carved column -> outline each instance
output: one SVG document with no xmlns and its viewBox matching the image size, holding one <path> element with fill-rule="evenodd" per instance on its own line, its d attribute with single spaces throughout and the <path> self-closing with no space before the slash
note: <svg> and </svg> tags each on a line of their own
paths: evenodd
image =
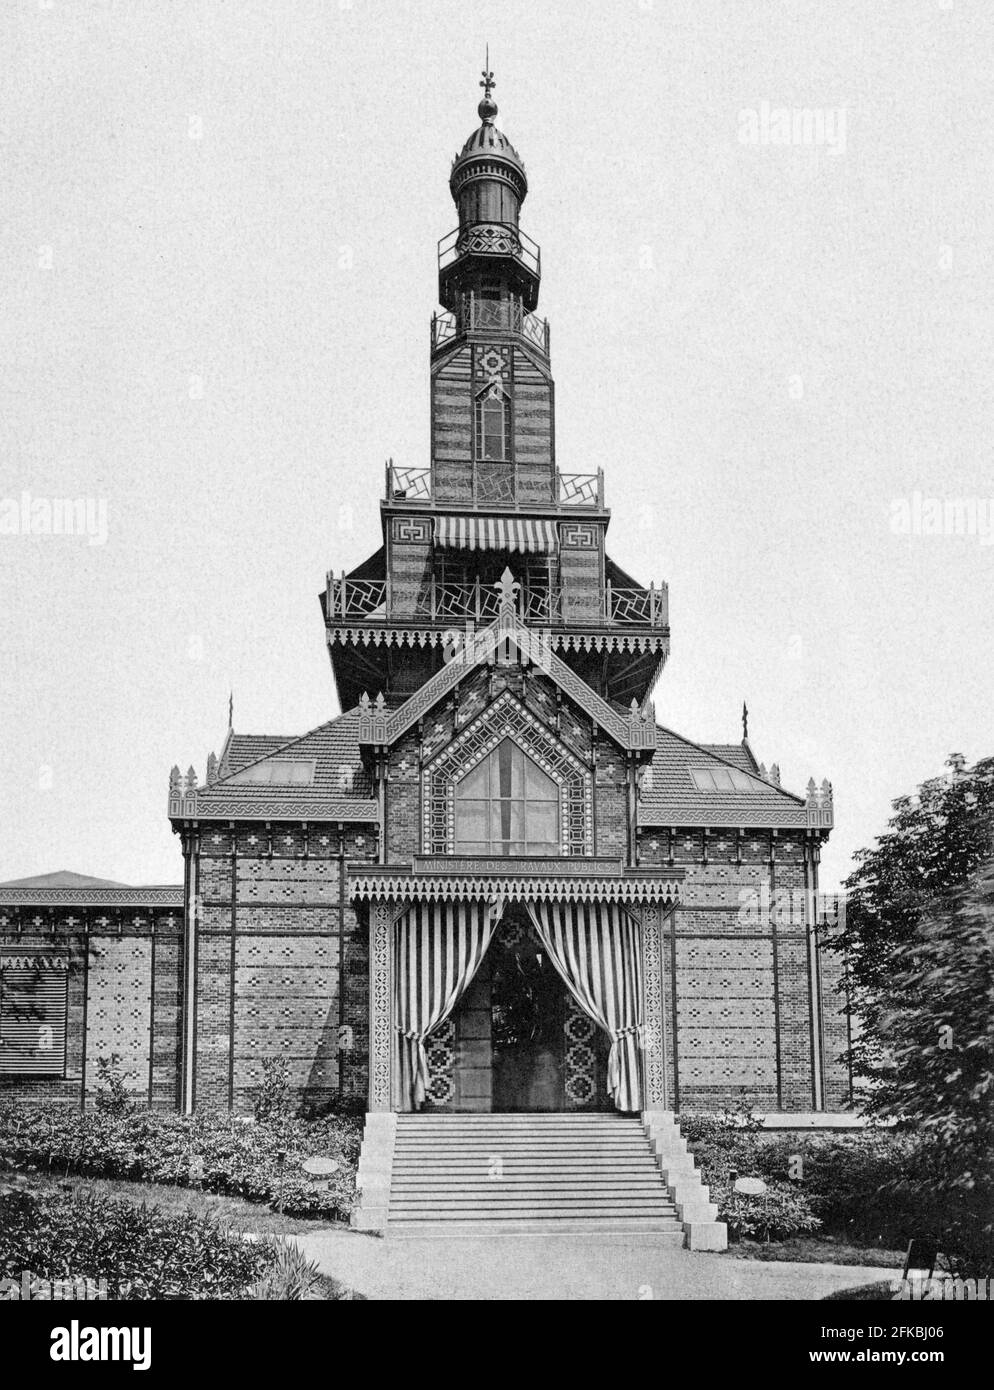
<svg viewBox="0 0 994 1390">
<path fill-rule="evenodd" d="M 664 1003 L 661 926 L 664 908 L 657 901 L 643 906 L 640 914 L 642 925 L 643 1010 L 644 1110 L 668 1110 L 668 1096 L 666 1059 L 667 1045 Z"/>
<path fill-rule="evenodd" d="M 375 898 L 370 901 L 369 917 L 369 1112 L 392 1111 L 393 1006 L 392 929 L 397 913 L 392 903 L 385 899 Z"/>
</svg>

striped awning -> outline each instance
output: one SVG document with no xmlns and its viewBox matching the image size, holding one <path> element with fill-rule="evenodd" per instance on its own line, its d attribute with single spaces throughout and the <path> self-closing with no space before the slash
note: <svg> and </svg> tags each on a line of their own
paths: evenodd
<svg viewBox="0 0 994 1390">
<path fill-rule="evenodd" d="M 551 521 L 516 518 L 495 518 L 472 516 L 440 516 L 436 518 L 435 541 L 439 547 L 483 550 L 487 549 L 528 552 L 553 552 L 557 545 L 556 523 Z"/>
</svg>

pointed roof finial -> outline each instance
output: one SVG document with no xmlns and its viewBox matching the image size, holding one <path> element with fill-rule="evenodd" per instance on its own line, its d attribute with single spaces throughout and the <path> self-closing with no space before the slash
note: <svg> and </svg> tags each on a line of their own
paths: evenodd
<svg viewBox="0 0 994 1390">
<path fill-rule="evenodd" d="M 743 700 L 742 713 L 743 743 L 748 740 L 748 710 L 746 702 Z"/>
<path fill-rule="evenodd" d="M 233 689 L 229 693 L 229 721 L 228 725 L 229 731 L 233 729 Z"/>
<path fill-rule="evenodd" d="M 489 64 L 489 45 L 487 45 L 485 67 L 482 73 L 482 80 L 479 85 L 484 88 L 484 97 L 479 105 L 478 110 L 481 120 L 487 123 L 491 123 L 497 114 L 498 109 L 496 104 L 491 97 L 491 92 L 496 83 Z"/>
</svg>

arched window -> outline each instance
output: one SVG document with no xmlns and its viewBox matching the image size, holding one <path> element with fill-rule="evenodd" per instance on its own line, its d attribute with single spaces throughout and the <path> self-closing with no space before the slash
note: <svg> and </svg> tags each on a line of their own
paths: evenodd
<svg viewBox="0 0 994 1390">
<path fill-rule="evenodd" d="M 455 791 L 455 854 L 516 856 L 521 855 L 560 855 L 560 807 L 558 786 L 515 742 L 506 738 L 484 761 L 457 784 Z"/>
<path fill-rule="evenodd" d="M 500 388 L 490 388 L 476 399 L 476 430 L 477 458 L 483 460 L 507 460 L 509 452 L 508 403 Z"/>
</svg>

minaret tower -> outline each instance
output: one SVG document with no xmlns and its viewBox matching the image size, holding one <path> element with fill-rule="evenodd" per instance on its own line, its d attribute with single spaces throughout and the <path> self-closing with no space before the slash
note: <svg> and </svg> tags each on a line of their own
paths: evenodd
<svg viewBox="0 0 994 1390">
<path fill-rule="evenodd" d="M 536 315 L 541 275 L 541 251 L 520 226 L 520 213 L 529 185 L 521 157 L 496 124 L 495 82 L 488 66 L 483 75 L 478 125 L 453 161 L 449 182 L 459 224 L 438 243 L 439 299 L 443 309 L 430 319 L 431 437 L 429 462 L 388 462 L 381 514 L 383 546 L 350 574 L 330 575 L 322 598 L 332 665 L 343 710 L 355 706 L 363 692 L 383 693 L 389 706 L 403 702 L 443 665 L 456 633 L 493 622 L 500 602 L 496 584 L 507 568 L 515 576 L 520 619 L 546 632 L 553 649 L 602 697 L 618 704 L 644 703 L 668 653 L 669 637 L 666 585 L 640 586 L 604 553 L 610 512 L 605 508 L 602 460 L 583 460 L 585 472 L 557 470 L 549 324 Z"/>
</svg>

